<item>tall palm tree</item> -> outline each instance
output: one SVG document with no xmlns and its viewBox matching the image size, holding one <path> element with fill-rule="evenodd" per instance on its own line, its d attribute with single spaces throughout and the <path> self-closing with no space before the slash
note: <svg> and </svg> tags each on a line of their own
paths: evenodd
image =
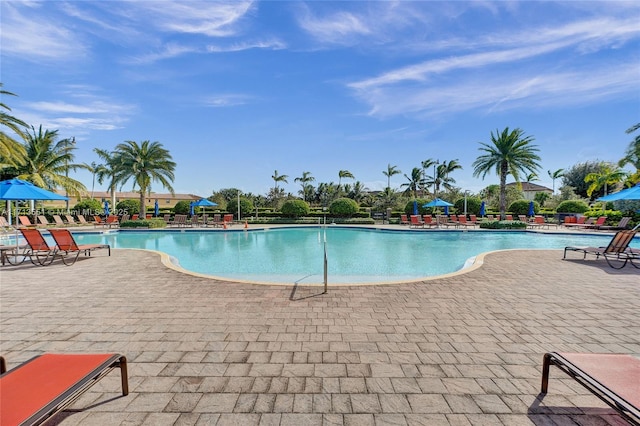
<svg viewBox="0 0 640 426">
<path fill-rule="evenodd" d="M 341 180 L 342 178 L 346 178 L 355 179 L 353 174 L 350 171 L 346 170 L 340 170 L 338 174 L 339 176 L 339 180 L 338 185 L 340 188 L 341 184 Z"/>
<path fill-rule="evenodd" d="M 607 195 L 609 186 L 614 185 L 623 181 L 627 175 L 625 171 L 611 164 L 605 164 L 601 171 L 588 174 L 585 178 L 585 182 L 590 183 L 589 187 L 587 189 L 587 194 L 590 198 L 593 193 L 603 188 L 604 188 L 604 195 Z"/>
<path fill-rule="evenodd" d="M 306 202 L 307 187 L 309 186 L 309 182 L 311 182 L 315 180 L 315 179 L 311 174 L 311 172 L 305 171 L 304 170 L 301 177 L 294 178 L 294 182 L 300 182 L 302 188 L 300 192 L 301 192 L 303 198 Z"/>
<path fill-rule="evenodd" d="M 504 219 L 506 211 L 506 177 L 511 174 L 518 183 L 520 180 L 520 175 L 527 172 L 535 173 L 540 167 L 539 163 L 540 157 L 535 153 L 540 150 L 533 144 L 534 138 L 530 136 L 525 136 L 523 131 L 517 128 L 512 131 L 507 127 L 500 133 L 497 129 L 495 135 L 491 131 L 491 144 L 481 143 L 480 151 L 485 153 L 477 158 L 473 163 L 474 171 L 473 175 L 476 177 L 481 175 L 483 179 L 493 169 L 500 178 L 500 214 Z"/>
<path fill-rule="evenodd" d="M 625 156 L 620 160 L 618 164 L 620 167 L 624 167 L 625 165 L 630 164 L 635 167 L 636 171 L 630 176 L 631 184 L 634 184 L 640 182 L 640 134 L 635 136 L 634 140 L 631 141 L 626 151 L 625 152 Z M 631 134 L 640 128 L 640 123 L 639 123 L 626 130 L 626 134 Z"/>
<path fill-rule="evenodd" d="M 0 173 L 3 179 L 10 176 L 5 175 L 5 169 L 9 169 L 16 166 L 21 163 L 24 163 L 26 152 L 23 145 L 5 133 L 4 129 L 5 127 L 22 138 L 24 139 L 24 132 L 22 129 L 28 127 L 25 122 L 9 114 L 12 109 L 3 102 L 0 102 Z M 15 94 L 2 89 L 3 84 L 0 82 L 0 100 L 4 96 L 16 96 Z"/>
<path fill-rule="evenodd" d="M 437 179 L 436 178 L 437 172 L 436 168 L 439 163 L 439 160 L 435 160 L 430 158 L 421 162 L 423 174 L 423 194 L 425 193 L 428 187 L 433 187 L 434 193 L 437 193 L 436 187 L 436 183 Z M 434 168 L 433 174 L 429 174 L 428 170 L 432 167 Z"/>
<path fill-rule="evenodd" d="M 552 180 L 552 193 L 555 193 L 555 180 L 564 176 L 564 169 L 560 168 L 562 169 L 558 169 L 553 172 L 552 173 L 549 169 L 547 173 Z"/>
<path fill-rule="evenodd" d="M 78 196 L 87 189 L 82 183 L 68 176 L 69 169 L 74 170 L 82 165 L 73 164 L 75 145 L 69 143 L 66 139 L 57 141 L 58 131 L 43 130 L 41 125 L 37 131 L 32 125 L 31 132 L 24 133 L 24 146 L 26 154 L 25 162 L 17 165 L 14 170 L 17 178 L 31 182 L 35 185 L 50 190 L 62 188 L 69 194 Z"/>
<path fill-rule="evenodd" d="M 348 193 L 348 197 L 354 200 L 360 204 L 367 196 L 366 192 L 368 190 L 361 181 L 356 181 L 349 189 Z"/>
<path fill-rule="evenodd" d="M 421 188 L 423 184 L 423 177 L 422 168 L 414 167 L 411 173 L 411 177 L 404 173 L 404 177 L 409 181 L 402 184 L 401 183 L 401 187 L 406 187 L 405 193 L 410 195 L 412 198 L 416 198 L 416 194 L 419 188 Z"/>
<path fill-rule="evenodd" d="M 95 175 L 99 184 L 102 185 L 108 179 L 108 190 L 110 193 L 112 207 L 115 207 L 117 186 L 117 174 L 121 164 L 121 160 L 117 152 L 111 152 L 98 148 L 94 148 L 94 152 L 98 155 L 102 162 L 95 167 Z"/>
<path fill-rule="evenodd" d="M 125 184 L 129 179 L 133 179 L 133 188 L 138 188 L 140 197 L 140 217 L 145 217 L 146 212 L 145 199 L 146 194 L 151 192 L 151 184 L 155 181 L 159 182 L 173 194 L 174 192 L 171 184 L 175 178 L 174 173 L 176 163 L 172 161 L 172 155 L 158 142 L 152 142 L 145 140 L 139 144 L 134 141 L 126 141 L 116 146 L 115 150 L 116 156 L 120 162 L 116 172 L 115 181 L 119 183 Z"/>
<path fill-rule="evenodd" d="M 450 161 L 449 162 L 445 161 L 437 166 L 436 171 L 436 179 L 435 183 L 436 187 L 436 191 L 439 192 L 441 184 L 446 190 L 451 190 L 456 181 L 449 175 L 456 170 L 461 170 L 462 168 L 457 158 Z"/>
<path fill-rule="evenodd" d="M 272 174 L 272 178 L 274 181 L 274 188 L 276 191 L 277 193 L 278 187 L 278 183 L 281 182 L 288 183 L 287 178 L 288 180 L 288 175 L 279 175 L 277 170 L 275 170 L 273 176 Z"/>
<path fill-rule="evenodd" d="M 397 166 L 391 166 L 389 163 L 388 166 L 387 170 L 382 172 L 386 177 L 387 175 L 388 183 L 387 188 L 390 188 L 390 180 L 392 176 L 398 174 L 402 173 L 401 171 L 397 169 Z"/>
</svg>

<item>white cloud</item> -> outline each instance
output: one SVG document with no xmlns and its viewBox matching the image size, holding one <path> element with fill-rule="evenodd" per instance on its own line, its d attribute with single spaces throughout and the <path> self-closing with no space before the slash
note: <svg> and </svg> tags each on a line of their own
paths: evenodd
<svg viewBox="0 0 640 426">
<path fill-rule="evenodd" d="M 37 9 L 30 8 L 24 13 L 11 2 L 1 2 L 2 24 L 2 30 L 0 34 L 3 55 L 9 54 L 26 60 L 35 61 L 66 60 L 79 58 L 87 54 L 88 49 L 75 32 L 62 25 L 56 20 L 41 14 L 37 13 Z M 22 8 L 27 6 L 21 3 Z"/>
<path fill-rule="evenodd" d="M 222 94 L 218 95 L 212 95 L 208 97 L 203 100 L 203 104 L 208 107 L 226 107 L 243 105 L 247 103 L 251 100 L 251 96 L 240 94 Z"/>
</svg>

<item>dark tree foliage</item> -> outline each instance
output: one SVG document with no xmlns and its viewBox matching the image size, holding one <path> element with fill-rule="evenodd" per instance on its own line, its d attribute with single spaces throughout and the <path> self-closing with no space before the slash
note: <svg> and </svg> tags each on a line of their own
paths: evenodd
<svg viewBox="0 0 640 426">
<path fill-rule="evenodd" d="M 565 170 L 562 180 L 564 185 L 572 187 L 577 195 L 584 198 L 590 198 L 587 193 L 589 183 L 586 183 L 584 179 L 589 173 L 601 173 L 606 166 L 606 163 L 602 161 L 588 161 L 583 163 L 579 163 Z M 595 198 L 604 195 L 604 188 L 592 195 Z"/>
</svg>

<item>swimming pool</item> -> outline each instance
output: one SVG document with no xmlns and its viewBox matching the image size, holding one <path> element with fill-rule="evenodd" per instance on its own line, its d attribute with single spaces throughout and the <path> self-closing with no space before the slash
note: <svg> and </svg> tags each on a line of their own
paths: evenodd
<svg viewBox="0 0 640 426">
<path fill-rule="evenodd" d="M 323 242 L 327 242 L 328 278 L 329 283 L 372 283 L 410 281 L 455 272 L 470 264 L 474 257 L 488 251 L 517 248 L 540 249 L 561 249 L 567 246 L 606 246 L 611 239 L 610 235 L 596 236 L 569 234 L 545 234 L 526 232 L 427 232 L 393 231 L 368 228 L 317 227 L 277 228 L 236 232 L 189 231 L 131 231 L 100 234 L 75 234 L 79 243 L 108 243 L 114 248 L 148 249 L 164 252 L 171 257 L 173 263 L 189 271 L 236 281 L 249 281 L 269 283 L 321 283 L 323 279 Z M 632 245 L 639 246 L 637 238 Z"/>
</svg>

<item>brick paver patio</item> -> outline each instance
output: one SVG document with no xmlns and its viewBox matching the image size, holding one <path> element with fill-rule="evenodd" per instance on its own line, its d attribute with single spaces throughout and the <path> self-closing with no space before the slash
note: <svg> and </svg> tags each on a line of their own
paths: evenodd
<svg viewBox="0 0 640 426">
<path fill-rule="evenodd" d="M 332 287 L 324 296 L 318 287 L 269 286 L 229 283 L 192 276 L 164 267 L 156 253 L 114 249 L 111 258 L 100 253 L 67 267 L 58 262 L 46 268 L 29 265 L 0 268 L 0 349 L 10 368 L 42 352 L 119 352 L 128 356 L 131 394 L 121 398 L 118 371 L 113 372 L 53 421 L 65 425 L 575 425 L 622 425 L 626 423 L 614 411 L 559 371 L 552 370 L 549 394 L 538 399 L 543 352 L 554 351 L 640 353 L 640 271 L 629 266 L 617 272 L 602 261 L 563 261 L 561 251 L 507 251 L 488 254 L 482 267 L 462 275 L 399 285 Z"/>
</svg>

